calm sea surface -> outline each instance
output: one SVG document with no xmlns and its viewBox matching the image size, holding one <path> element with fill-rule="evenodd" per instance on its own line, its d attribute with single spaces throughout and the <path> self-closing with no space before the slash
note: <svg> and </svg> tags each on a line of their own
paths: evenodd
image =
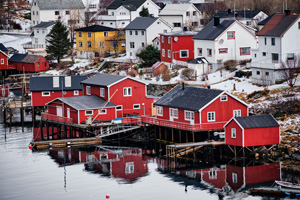
<svg viewBox="0 0 300 200">
<path fill-rule="evenodd" d="M 277 163 L 265 166 L 257 166 L 260 168 L 249 168 L 250 170 L 229 165 L 221 166 L 215 166 L 205 169 L 195 169 L 188 171 L 179 171 L 172 173 L 163 172 L 166 165 L 164 161 L 157 158 L 143 155 L 141 149 L 115 149 L 107 147 L 83 149 L 84 148 L 51 150 L 35 152 L 29 150 L 28 145 L 32 138 L 32 128 L 26 128 L 24 133 L 18 128 L 13 128 L 11 133 L 6 132 L 6 140 L 5 137 L 5 131 L 1 123 L 0 125 L 0 200 L 25 200 L 42 199 L 46 200 L 61 199 L 65 199 L 79 200 L 86 199 L 106 199 L 106 194 L 110 194 L 110 199 L 147 200 L 170 199 L 174 200 L 193 199 L 267 199 L 266 198 L 250 196 L 244 192 L 236 192 L 246 185 L 260 180 L 252 179 L 246 179 L 248 171 L 257 170 L 257 177 L 265 176 L 259 172 L 274 170 L 274 179 L 282 177 L 280 169 L 281 164 Z M 237 171 L 230 173 L 228 178 L 228 170 Z M 263 177 L 260 181 L 266 181 Z"/>
</svg>

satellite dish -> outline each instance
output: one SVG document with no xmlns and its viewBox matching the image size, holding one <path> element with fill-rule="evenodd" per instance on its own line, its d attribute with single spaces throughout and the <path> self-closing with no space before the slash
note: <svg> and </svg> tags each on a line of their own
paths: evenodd
<svg viewBox="0 0 300 200">
<path fill-rule="evenodd" d="M 177 42 L 178 41 L 178 37 L 174 37 L 174 41 Z"/>
<path fill-rule="evenodd" d="M 220 39 L 219 44 L 223 44 L 224 42 L 224 40 L 222 39 Z"/>
</svg>

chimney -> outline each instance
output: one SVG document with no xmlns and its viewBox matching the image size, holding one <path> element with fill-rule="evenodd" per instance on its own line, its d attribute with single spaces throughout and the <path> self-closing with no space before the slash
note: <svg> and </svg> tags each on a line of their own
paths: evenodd
<svg viewBox="0 0 300 200">
<path fill-rule="evenodd" d="M 231 14 L 231 9 L 229 8 L 227 12 L 228 15 Z"/>
<path fill-rule="evenodd" d="M 185 25 L 185 27 L 183 27 L 183 31 L 188 31 L 188 29 Z"/>
<path fill-rule="evenodd" d="M 184 81 L 182 84 L 182 90 L 186 89 L 185 88 L 184 85 Z"/>
<path fill-rule="evenodd" d="M 211 88 L 209 84 L 207 87 L 207 89 L 210 89 Z"/>
<path fill-rule="evenodd" d="M 154 18 L 154 15 L 152 14 L 149 15 L 151 16 L 149 17 Z"/>
<path fill-rule="evenodd" d="M 214 26 L 218 26 L 220 23 L 220 17 L 219 16 L 215 16 L 214 19 Z"/>
<path fill-rule="evenodd" d="M 284 11 L 286 15 L 290 15 L 291 13 L 292 12 L 288 9 Z"/>
</svg>

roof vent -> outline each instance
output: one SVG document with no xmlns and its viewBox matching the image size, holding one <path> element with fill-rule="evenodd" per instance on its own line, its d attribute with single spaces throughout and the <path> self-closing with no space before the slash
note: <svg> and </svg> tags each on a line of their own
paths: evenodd
<svg viewBox="0 0 300 200">
<path fill-rule="evenodd" d="M 214 19 L 214 26 L 218 26 L 220 23 L 220 17 L 219 16 L 215 16 Z"/>
<path fill-rule="evenodd" d="M 185 27 L 183 27 L 183 31 L 188 31 L 188 29 L 185 25 Z"/>
<path fill-rule="evenodd" d="M 285 9 L 285 14 L 288 15 L 292 14 L 291 13 L 291 12 L 288 8 L 286 11 Z"/>
<path fill-rule="evenodd" d="M 230 12 L 232 12 L 230 8 L 229 8 L 227 12 L 228 15 L 232 13 Z"/>
</svg>

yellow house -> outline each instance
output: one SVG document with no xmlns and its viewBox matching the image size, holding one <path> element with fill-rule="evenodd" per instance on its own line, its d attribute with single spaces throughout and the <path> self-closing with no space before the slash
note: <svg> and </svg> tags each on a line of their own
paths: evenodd
<svg viewBox="0 0 300 200">
<path fill-rule="evenodd" d="M 94 25 L 92 26 L 76 29 L 76 43 L 77 57 L 84 58 L 92 58 L 102 56 L 106 53 L 114 54 L 126 51 L 125 50 L 125 36 L 124 31 L 117 29 L 112 28 L 98 25 Z"/>
</svg>

